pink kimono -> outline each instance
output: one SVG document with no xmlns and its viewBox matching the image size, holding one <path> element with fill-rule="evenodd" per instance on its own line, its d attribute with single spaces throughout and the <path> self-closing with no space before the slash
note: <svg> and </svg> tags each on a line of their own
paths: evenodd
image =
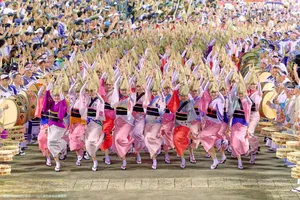
<svg viewBox="0 0 300 200">
<path fill-rule="evenodd" d="M 222 137 L 224 130 L 223 131 L 224 126 L 222 124 L 224 112 L 224 104 L 223 100 L 219 97 L 216 98 L 212 100 L 212 99 L 207 91 L 206 90 L 203 94 L 199 103 L 199 110 L 203 113 L 205 114 L 205 118 L 206 120 L 204 128 L 201 132 L 200 137 L 202 146 L 203 146 L 207 153 L 211 149 L 215 146 L 216 141 Z"/>
<path fill-rule="evenodd" d="M 125 156 L 130 149 L 134 140 L 132 137 L 132 132 L 134 125 L 134 118 L 132 117 L 133 105 L 135 105 L 136 95 L 134 92 L 133 95 L 129 97 L 121 97 L 117 88 L 115 88 L 113 93 L 111 106 L 112 105 L 116 110 L 116 112 L 115 127 L 113 135 L 113 148 L 117 155 L 121 158 L 125 157 Z"/>
<path fill-rule="evenodd" d="M 140 93 L 142 94 L 137 94 L 137 97 L 135 106 L 133 107 L 133 111 L 132 116 L 133 116 L 135 120 L 134 122 L 134 126 L 132 135 L 134 139 L 134 147 L 136 152 L 140 152 L 145 146 L 144 130 L 145 126 L 145 114 L 143 106 L 144 99 L 145 97 L 145 93 Z"/>
<path fill-rule="evenodd" d="M 39 148 L 44 156 L 46 156 L 46 153 L 44 152 L 48 152 L 47 137 L 47 130 L 49 126 L 48 125 L 48 117 L 43 111 L 42 113 L 42 109 L 44 101 L 44 97 L 43 96 L 39 98 L 37 102 L 37 105 L 35 113 L 35 117 L 40 118 L 40 132 L 38 135 L 38 140 Z"/>
<path fill-rule="evenodd" d="M 238 156 L 240 156 L 246 154 L 249 150 L 249 142 L 247 138 L 246 137 L 248 125 L 250 117 L 251 105 L 251 100 L 247 97 L 241 100 L 239 99 L 235 96 L 233 96 L 230 105 L 230 116 L 232 116 L 231 127 L 231 138 L 230 143 L 233 151 L 233 155 Z"/>
<path fill-rule="evenodd" d="M 230 140 L 230 133 L 229 135 L 226 131 L 228 126 L 229 119 L 228 118 L 228 106 L 229 100 L 227 96 L 224 96 L 224 114 L 223 118 L 222 125 L 221 129 L 218 134 L 219 138 L 216 143 L 215 146 L 217 149 L 218 151 L 222 146 L 223 150 L 226 150 L 228 147 L 228 143 Z"/>
<path fill-rule="evenodd" d="M 258 111 L 262 98 L 258 91 L 253 92 L 255 93 L 250 94 L 250 99 L 253 103 L 252 102 L 250 117 L 248 127 L 249 138 L 248 138 L 251 150 L 252 153 L 256 153 L 258 151 L 259 141 L 259 137 L 254 135 L 255 129 L 258 124 L 260 119 L 260 115 Z"/>
<path fill-rule="evenodd" d="M 194 149 L 197 149 L 200 143 L 200 134 L 201 118 L 198 106 L 200 101 L 200 99 L 197 95 L 193 100 L 194 106 L 195 111 L 197 115 L 197 119 L 191 123 L 190 130 L 190 138 L 192 139 L 191 143 L 191 147 Z"/>
<path fill-rule="evenodd" d="M 152 158 L 158 151 L 161 147 L 163 140 L 161 136 L 160 138 L 161 118 L 161 112 L 162 114 L 165 108 L 165 104 L 161 96 L 157 96 L 151 99 L 150 103 L 149 101 L 149 97 L 151 98 L 149 90 L 148 92 L 147 90 L 145 100 L 143 104 L 147 108 L 146 119 L 146 123 L 144 132 L 145 138 L 145 144 L 150 154 L 150 158 Z"/>
<path fill-rule="evenodd" d="M 104 151 L 112 147 L 112 131 L 114 127 L 114 121 L 116 117 L 115 110 L 110 106 L 113 91 L 107 92 L 105 91 L 104 84 L 105 84 L 103 79 L 100 79 L 100 85 L 98 93 L 99 94 L 104 98 L 105 102 L 104 112 L 105 114 L 105 121 L 103 121 L 103 131 L 105 135 L 105 137 L 104 141 L 100 147 L 102 151 Z"/>
<path fill-rule="evenodd" d="M 114 126 L 114 121 L 116 117 L 115 111 L 111 106 L 109 102 L 111 102 L 111 94 L 112 92 L 109 93 L 105 95 L 105 111 L 104 109 L 105 116 L 105 121 L 103 121 L 103 131 L 105 134 L 105 139 L 103 143 L 100 148 L 101 148 L 102 151 L 104 151 L 108 149 L 112 146 L 112 133 Z"/>
<path fill-rule="evenodd" d="M 105 120 L 104 111 L 104 102 L 102 98 L 101 97 L 91 98 L 84 95 L 83 94 L 85 87 L 84 86 L 82 90 L 81 91 L 80 99 L 82 99 L 79 103 L 79 108 L 80 106 L 79 112 L 81 109 L 81 117 L 82 119 L 87 121 L 87 127 L 85 135 L 85 144 L 87 152 L 93 157 L 95 157 L 98 150 L 103 142 L 105 134 L 103 133 L 102 128 L 102 121 Z"/>
<path fill-rule="evenodd" d="M 195 112 L 194 106 L 192 102 L 189 100 L 184 102 L 179 100 L 179 94 L 178 90 L 174 90 L 173 93 L 169 103 L 168 104 L 168 109 L 174 113 L 176 113 L 175 116 L 174 139 L 174 144 L 177 154 L 181 156 L 183 155 L 185 150 L 188 148 L 189 142 L 188 135 L 189 137 L 191 123 L 196 120 L 197 116 Z"/>
<path fill-rule="evenodd" d="M 175 117 L 174 113 L 170 113 L 172 112 L 167 108 L 166 108 L 164 113 L 162 116 L 162 123 L 160 131 L 160 134 L 163 138 L 163 147 L 165 151 L 168 151 L 169 146 L 170 147 L 173 149 L 175 148 L 173 138 L 173 131 L 175 124 Z M 167 105 L 168 104 L 171 96 L 172 95 L 168 94 L 165 100 Z"/>
<path fill-rule="evenodd" d="M 75 99 L 74 97 L 71 107 L 71 112 L 69 130 L 69 136 L 70 144 L 69 142 L 70 150 L 73 151 L 77 151 L 81 150 L 84 146 L 85 144 L 84 142 L 86 125 L 86 121 L 81 118 L 83 117 L 81 117 L 84 111 L 85 110 L 80 109 L 81 103 L 83 101 L 82 96 L 83 96 L 82 93 L 78 99 Z"/>
</svg>

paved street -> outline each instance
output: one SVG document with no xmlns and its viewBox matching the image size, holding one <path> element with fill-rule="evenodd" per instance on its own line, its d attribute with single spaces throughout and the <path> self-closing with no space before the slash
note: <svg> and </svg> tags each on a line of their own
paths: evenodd
<svg viewBox="0 0 300 200">
<path fill-rule="evenodd" d="M 212 200 L 217 199 L 259 199 L 263 200 L 270 199 L 276 199 L 287 200 L 299 199 L 300 195 L 290 192 L 291 188 L 296 186 L 296 180 L 290 177 L 290 169 L 286 168 L 281 160 L 275 158 L 275 154 L 271 154 L 265 153 L 266 148 L 262 148 L 257 157 L 257 164 L 252 166 L 248 164 L 249 158 L 244 158 L 244 170 L 237 170 L 237 161 L 229 157 L 225 164 L 220 166 L 217 170 L 210 170 L 211 160 L 206 158 L 203 150 L 197 152 L 197 164 L 193 164 L 187 163 L 186 169 L 183 170 L 179 168 L 180 160 L 173 151 L 171 157 L 172 163 L 168 165 L 164 163 L 162 153 L 158 158 L 158 170 L 151 170 L 151 161 L 148 157 L 148 154 L 142 154 L 143 164 L 139 165 L 135 164 L 135 157 L 129 154 L 127 170 L 123 172 L 120 168 L 121 162 L 114 154 L 112 157 L 112 165 L 108 166 L 99 161 L 99 169 L 96 173 L 91 171 L 92 161 L 83 161 L 81 166 L 75 166 L 75 153 L 71 152 L 66 160 L 62 162 L 62 171 L 58 173 L 54 171 L 54 167 L 47 167 L 43 158 L 36 145 L 32 145 L 26 152 L 24 157 L 16 156 L 11 164 L 12 166 L 12 176 L 2 176 L 0 180 L 0 199 L 89 199 L 128 199 L 132 200 L 155 199 L 171 200 L 182 199 L 208 199 Z M 104 156 L 100 151 L 97 159 L 102 160 Z"/>
</svg>

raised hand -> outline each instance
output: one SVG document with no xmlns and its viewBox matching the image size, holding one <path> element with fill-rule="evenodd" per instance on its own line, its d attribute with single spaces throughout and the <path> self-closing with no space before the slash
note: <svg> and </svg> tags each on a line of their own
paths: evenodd
<svg viewBox="0 0 300 200">
<path fill-rule="evenodd" d="M 181 85 L 181 83 L 177 84 L 174 88 L 172 86 L 172 90 L 175 91 L 179 89 Z"/>
<path fill-rule="evenodd" d="M 101 79 L 106 79 L 107 75 L 107 72 L 104 72 L 101 77 Z"/>
</svg>

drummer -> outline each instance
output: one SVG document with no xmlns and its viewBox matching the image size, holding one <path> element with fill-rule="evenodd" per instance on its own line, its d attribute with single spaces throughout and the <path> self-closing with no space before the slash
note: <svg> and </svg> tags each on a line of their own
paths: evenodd
<svg viewBox="0 0 300 200">
<path fill-rule="evenodd" d="M 36 73 L 38 76 L 44 76 L 48 71 L 49 73 L 49 69 L 47 68 L 46 67 L 46 63 L 47 59 L 45 58 L 39 58 L 41 59 L 37 60 L 38 67 Z"/>
<path fill-rule="evenodd" d="M 294 108 L 296 113 L 295 114 L 294 128 L 295 134 L 300 135 L 300 85 L 297 85 L 295 88 L 294 95 L 295 93 L 295 106 Z M 300 183 L 300 179 L 298 179 L 298 184 Z M 300 142 L 298 144 L 300 147 Z"/>
<path fill-rule="evenodd" d="M 285 84 L 285 90 L 287 97 L 287 101 L 285 107 L 283 111 L 285 118 L 284 123 L 284 127 L 282 128 L 286 129 L 286 132 L 290 134 L 293 134 L 294 132 L 294 124 L 298 117 L 298 110 L 296 110 L 296 97 L 294 94 L 295 90 L 295 86 L 293 83 L 289 82 Z M 291 168 L 296 166 L 296 164 L 294 163 L 292 163 L 286 160 L 285 163 L 287 167 Z M 298 88 L 297 91 L 298 93 Z"/>
<path fill-rule="evenodd" d="M 274 53 L 273 54 L 271 59 L 271 63 L 273 66 L 277 65 L 277 66 L 283 63 L 280 63 L 280 58 L 277 52 L 276 52 Z"/>
<path fill-rule="evenodd" d="M 270 65 L 271 66 L 270 69 L 270 74 L 272 74 L 268 77 L 267 77 L 265 81 L 262 82 L 269 82 L 275 84 L 275 80 L 276 82 L 275 78 L 277 73 L 277 69 L 273 67 Z"/>
<path fill-rule="evenodd" d="M 284 124 L 286 127 L 290 129 L 293 128 L 296 117 L 296 112 L 298 112 L 295 108 L 296 96 L 294 95 L 295 89 L 295 85 L 291 82 L 289 82 L 285 84 L 285 90 L 287 97 L 287 102 L 284 111 L 285 116 L 285 120 Z"/>
<path fill-rule="evenodd" d="M 0 78 L 1 79 L 0 86 L 0 96 L 7 98 L 8 97 L 12 95 L 18 94 L 17 93 L 17 92 L 15 88 L 9 85 L 10 81 L 9 75 L 7 74 L 2 74 Z"/>
<path fill-rule="evenodd" d="M 39 120 L 35 119 L 31 119 L 33 120 L 29 120 L 28 123 L 25 123 L 24 127 L 28 127 L 27 132 L 27 139 L 28 143 L 33 143 L 35 142 L 31 139 L 36 138 L 37 140 L 37 136 L 39 132 Z M 22 85 L 24 84 L 23 79 L 20 73 L 14 73 L 13 75 L 12 73 L 12 78 L 13 82 L 11 86 L 12 87 L 18 92 L 16 93 L 22 92 L 20 91 L 24 91 L 27 89 Z M 21 145 L 23 148 L 27 148 L 26 142 L 22 142 Z"/>
<path fill-rule="evenodd" d="M 18 93 L 21 91 L 25 90 L 25 87 L 23 85 L 23 80 L 21 74 L 17 73 L 14 73 L 12 76 L 13 83 L 12 83 L 11 87 L 13 87 L 17 92 Z"/>
<path fill-rule="evenodd" d="M 33 84 L 35 80 L 36 81 L 35 77 L 33 75 L 32 69 L 28 66 L 24 68 L 23 81 L 23 83 L 25 87 L 31 84 L 32 82 Z"/>
<path fill-rule="evenodd" d="M 299 133 L 300 127 L 300 122 L 299 124 L 300 120 L 300 80 L 298 76 L 298 73 L 296 73 L 294 74 L 296 83 L 298 83 L 295 87 L 294 93 L 295 97 L 295 119 L 294 124 L 295 132 L 296 130 L 299 135 L 298 131 Z M 295 64 L 294 67 L 295 72 L 298 72 L 296 71 L 297 67 L 297 64 Z"/>
<path fill-rule="evenodd" d="M 278 65 L 276 65 L 272 68 L 277 69 L 276 80 L 277 83 L 280 83 L 285 84 L 286 82 L 290 82 L 290 81 L 287 76 L 288 74 L 288 72 L 285 66 L 283 66 L 285 65 L 281 63 Z"/>
<path fill-rule="evenodd" d="M 9 85 L 10 81 L 9 75 L 7 74 L 2 74 L 0 78 L 1 79 L 0 88 L 0 96 L 6 98 L 12 95 L 16 95 L 17 93 L 16 89 L 12 86 Z M 25 146 L 24 142 L 22 145 L 20 142 L 19 146 L 20 150 L 19 151 L 19 155 L 25 155 L 25 152 L 21 149 L 23 148 L 20 148 Z"/>
<path fill-rule="evenodd" d="M 284 84 L 290 81 L 287 77 L 287 72 L 285 66 L 279 65 L 277 65 L 273 67 L 274 72 L 276 72 L 276 84 L 277 82 L 275 89 L 278 95 L 277 95 L 276 99 L 274 98 L 273 102 L 267 102 L 267 104 L 270 108 L 275 109 L 276 109 L 277 113 L 277 117 L 275 120 L 278 124 L 282 124 L 284 122 L 284 118 L 283 109 L 285 108 L 286 102 L 286 93 L 285 89 Z M 273 142 L 272 141 L 270 137 L 267 141 L 266 146 L 267 146 L 271 147 L 266 151 L 271 153 L 276 151 L 277 147 L 277 145 Z"/>
<path fill-rule="evenodd" d="M 27 127 L 27 139 L 28 143 L 33 144 L 36 142 L 38 135 L 39 132 L 40 120 L 37 118 L 33 119 L 31 119 L 23 126 Z M 13 81 L 12 86 L 13 87 L 17 90 L 18 93 L 26 90 L 26 87 L 24 87 L 24 80 L 21 74 L 19 73 L 14 73 L 12 76 Z M 27 144 L 26 143 L 22 143 L 22 147 L 27 148 Z"/>
<path fill-rule="evenodd" d="M 268 63 L 268 59 L 265 58 L 261 60 L 259 65 L 262 72 L 266 72 L 264 71 L 270 72 L 271 68 L 270 64 L 269 66 Z"/>
</svg>

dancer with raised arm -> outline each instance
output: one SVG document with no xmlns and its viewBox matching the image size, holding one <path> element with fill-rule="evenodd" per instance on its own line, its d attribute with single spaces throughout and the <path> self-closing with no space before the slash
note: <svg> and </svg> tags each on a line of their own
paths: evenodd
<svg viewBox="0 0 300 200">
<path fill-rule="evenodd" d="M 136 97 L 136 93 L 132 92 L 128 81 L 125 74 L 124 77 L 116 76 L 116 80 L 114 85 L 114 89 L 112 99 L 111 106 L 115 108 L 116 112 L 115 127 L 113 135 L 113 149 L 122 160 L 121 170 L 126 170 L 127 163 L 126 159 L 126 155 L 130 149 L 132 144 L 135 141 L 132 137 L 132 132 L 134 124 L 134 119 L 132 116 L 133 106 L 135 105 Z"/>
<path fill-rule="evenodd" d="M 55 171 L 58 172 L 60 171 L 61 167 L 59 159 L 59 153 L 66 148 L 67 143 L 66 142 L 63 138 L 66 130 L 64 124 L 63 119 L 67 111 L 67 105 L 63 95 L 61 92 L 60 83 L 56 82 L 56 86 L 54 88 L 53 87 L 53 84 L 54 80 L 47 85 L 46 92 L 44 97 L 43 112 L 46 113 L 49 111 L 48 128 L 48 146 L 49 150 L 54 158 L 55 162 L 56 162 Z M 53 90 L 50 92 L 52 88 L 53 88 Z"/>
<path fill-rule="evenodd" d="M 102 130 L 103 123 L 101 123 L 105 120 L 104 111 L 104 105 L 105 103 L 101 96 L 98 93 L 98 88 L 99 84 L 97 84 L 96 80 L 89 79 L 85 83 L 81 89 L 80 94 L 81 102 L 80 109 L 84 110 L 82 116 L 83 119 L 87 120 L 87 127 L 85 135 L 85 143 L 86 149 L 88 153 L 92 158 L 93 162 L 92 171 L 97 171 L 98 167 L 98 161 L 96 157 L 96 153 L 102 144 L 104 140 L 105 135 Z"/>
</svg>

